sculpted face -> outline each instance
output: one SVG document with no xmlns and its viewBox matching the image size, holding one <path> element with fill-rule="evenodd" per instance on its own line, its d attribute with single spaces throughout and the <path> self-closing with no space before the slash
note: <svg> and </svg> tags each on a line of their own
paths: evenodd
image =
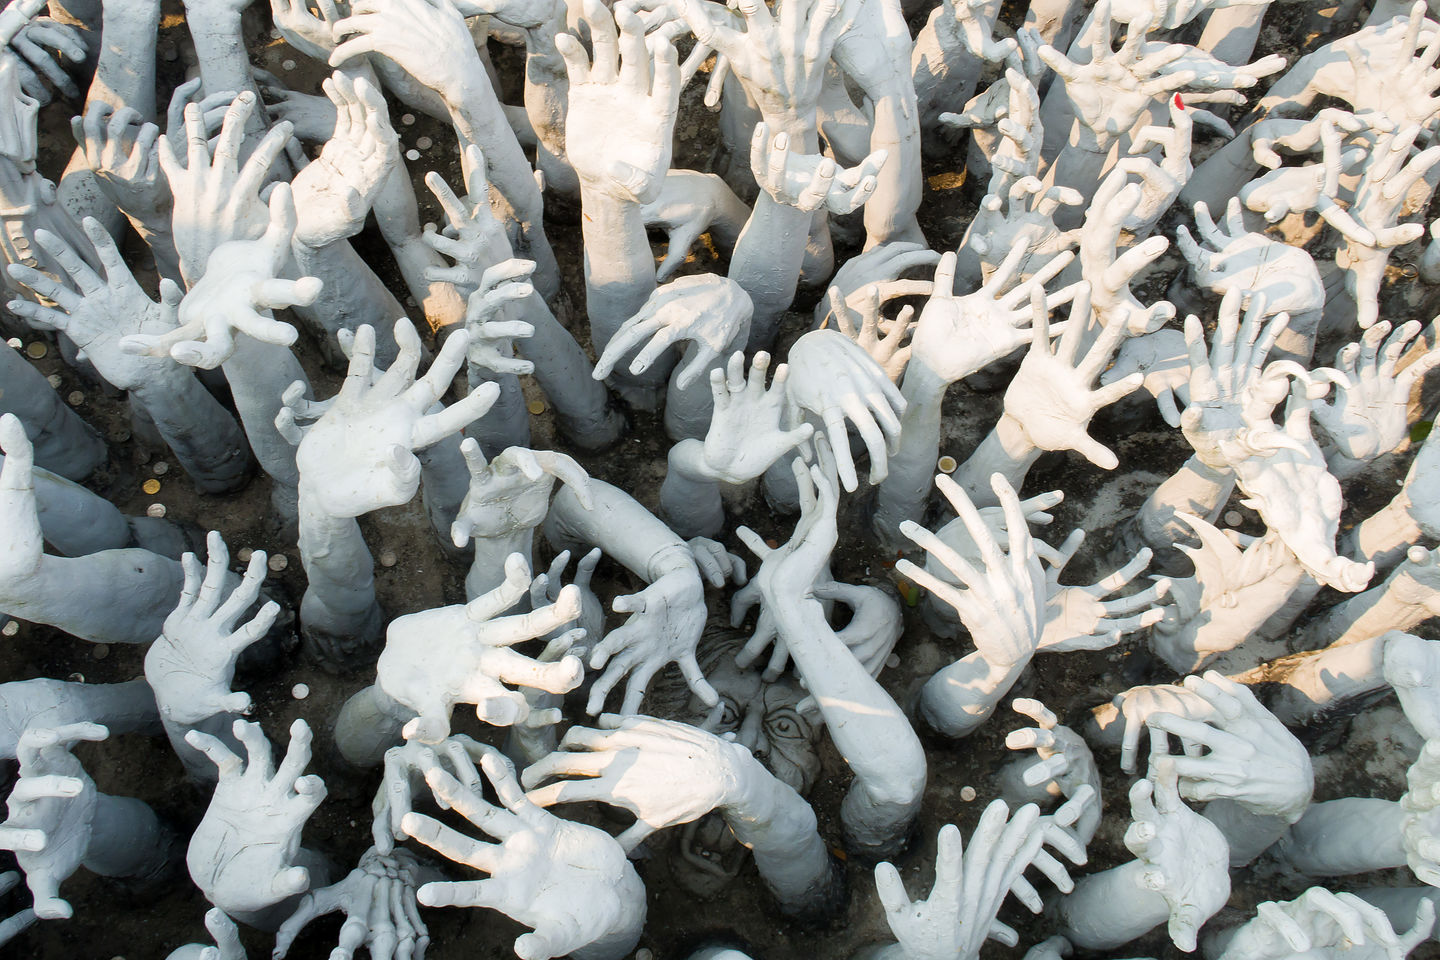
<svg viewBox="0 0 1440 960">
<path fill-rule="evenodd" d="M 758 669 L 739 669 L 733 661 L 746 636 L 728 628 L 708 626 L 699 644 L 698 659 L 705 674 L 720 696 L 718 722 L 707 728 L 719 735 L 734 734 L 776 777 L 806 797 L 820 775 L 819 739 L 823 726 L 817 711 L 800 712 L 799 704 L 808 694 L 790 675 L 766 684 Z M 747 852 L 734 838 L 720 816 L 714 813 L 682 827 L 671 866 L 676 880 L 696 895 L 709 896 L 723 888 L 742 868 Z M 682 683 L 672 684 L 667 677 L 652 685 L 647 706 L 654 715 L 703 727 L 715 708 L 709 708 Z"/>
</svg>

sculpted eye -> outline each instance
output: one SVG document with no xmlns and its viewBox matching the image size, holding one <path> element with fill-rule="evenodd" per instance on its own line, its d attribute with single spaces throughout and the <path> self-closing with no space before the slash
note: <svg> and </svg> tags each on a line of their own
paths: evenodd
<svg viewBox="0 0 1440 960">
<path fill-rule="evenodd" d="M 766 720 L 766 730 L 772 738 L 798 739 L 806 737 L 806 726 L 793 712 L 787 710 L 771 714 Z"/>
</svg>

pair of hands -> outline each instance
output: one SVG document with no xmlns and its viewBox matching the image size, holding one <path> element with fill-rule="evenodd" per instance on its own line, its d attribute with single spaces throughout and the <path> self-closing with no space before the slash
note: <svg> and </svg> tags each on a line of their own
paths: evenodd
<svg viewBox="0 0 1440 960">
<path fill-rule="evenodd" d="M 1427 899 L 1422 901 L 1414 924 L 1409 931 L 1397 934 L 1383 910 L 1350 893 L 1336 893 L 1319 886 L 1310 888 L 1289 902 L 1270 901 L 1259 903 L 1255 917 L 1238 929 L 1220 956 L 1220 960 L 1280 960 L 1298 955 L 1320 955 L 1344 952 L 1346 956 L 1379 960 L 1400 960 L 1428 938 L 1435 919 L 1434 903 Z"/>
</svg>

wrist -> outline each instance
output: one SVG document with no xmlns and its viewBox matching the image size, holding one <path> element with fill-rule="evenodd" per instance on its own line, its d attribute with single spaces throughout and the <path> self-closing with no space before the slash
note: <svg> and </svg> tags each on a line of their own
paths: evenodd
<svg viewBox="0 0 1440 960">
<path fill-rule="evenodd" d="M 653 553 L 645 563 L 645 576 L 651 584 L 668 575 L 678 573 L 692 576 L 699 582 L 699 572 L 689 548 L 684 542 L 677 540 L 663 546 Z"/>
<path fill-rule="evenodd" d="M 709 468 L 704 455 L 704 442 L 698 439 L 687 438 L 673 445 L 667 457 L 668 470 L 676 474 L 683 479 L 693 481 L 719 481 L 719 477 Z"/>
</svg>

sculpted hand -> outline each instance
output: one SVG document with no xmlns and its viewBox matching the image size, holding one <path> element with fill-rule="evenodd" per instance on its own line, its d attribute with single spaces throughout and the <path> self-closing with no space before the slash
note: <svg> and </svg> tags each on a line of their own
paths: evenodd
<svg viewBox="0 0 1440 960">
<path fill-rule="evenodd" d="M 1170 580 L 1162 578 L 1146 589 L 1131 595 L 1111 600 L 1102 599 L 1122 590 L 1148 566 L 1152 552 L 1146 547 L 1121 568 L 1089 586 L 1060 586 L 1059 575 L 1084 542 L 1084 531 L 1076 529 L 1053 555 L 1045 558 L 1049 564 L 1047 575 L 1047 620 L 1039 649 L 1049 652 L 1105 649 L 1118 643 L 1124 635 L 1144 629 L 1160 621 L 1165 612 L 1157 605 L 1169 592 Z"/>
<path fill-rule="evenodd" d="M 929 295 L 930 289 L 928 281 L 905 281 L 899 279 L 902 274 L 919 267 L 931 267 L 939 262 L 940 254 L 930 250 L 920 243 L 901 241 L 890 241 L 866 250 L 842 264 L 831 279 L 830 284 L 838 288 L 846 304 L 851 304 L 852 298 L 863 289 L 875 284 L 897 296 L 912 294 Z M 816 321 L 818 326 L 825 318 L 825 311 L 830 305 L 826 300 L 816 306 Z"/>
<path fill-rule="evenodd" d="M 59 896 L 59 885 L 82 864 L 89 844 L 97 799 L 96 786 L 69 750 L 79 741 L 101 741 L 108 737 L 108 729 L 96 723 L 77 723 L 54 728 L 31 728 L 22 733 L 18 742 L 19 777 L 7 800 L 8 817 L 0 827 L 0 848 L 13 850 L 33 897 L 35 915 L 41 919 L 70 919 L 74 908 Z"/>
<path fill-rule="evenodd" d="M 359 232 L 381 187 L 400 164 L 398 135 L 391 126 L 383 94 L 362 77 L 352 80 L 345 72 L 337 71 L 323 82 L 324 91 L 336 109 L 336 127 L 315 160 L 299 170 L 292 183 L 298 218 L 294 239 L 316 250 Z"/>
<path fill-rule="evenodd" d="M 377 684 L 384 693 L 419 715 L 404 724 L 404 737 L 435 745 L 450 735 L 450 716 L 456 703 L 474 703 L 478 720 L 499 726 L 514 724 L 528 716 L 529 704 L 523 695 L 507 688 L 505 684 L 535 687 L 553 693 L 566 693 L 579 685 L 585 671 L 578 657 L 568 656 L 558 662 L 543 663 L 510 649 L 515 644 L 542 637 L 575 620 L 581 611 L 578 587 L 561 590 L 558 601 L 528 613 L 500 616 L 530 594 L 530 570 L 519 554 L 513 554 L 506 560 L 506 578 L 500 586 L 465 605 L 445 606 L 401 617 L 388 627 L 386 646 L 377 664 Z"/>
<path fill-rule="evenodd" d="M 530 278 L 535 268 L 533 260 L 508 259 L 485 269 L 468 298 L 464 326 L 472 338 L 467 357 L 468 362 L 499 374 L 528 375 L 534 371 L 534 362 L 514 358 L 513 340 L 533 336 L 534 326 L 522 320 L 506 319 L 511 315 L 505 308 L 507 304 L 529 297 L 534 291 Z M 468 268 L 458 266 L 450 270 L 468 273 Z"/>
<path fill-rule="evenodd" d="M 1210 719 L 1216 713 L 1211 705 L 1192 691 L 1175 684 L 1135 686 L 1113 697 L 1110 705 L 1119 711 L 1123 724 L 1120 759 L 1121 769 L 1127 773 L 1135 772 L 1141 734 L 1146 731 L 1149 718 L 1154 714 L 1161 713 L 1201 721 Z M 1200 744 L 1181 737 L 1181 743 L 1188 756 L 1199 756 L 1201 752 Z"/>
<path fill-rule="evenodd" d="M 1041 302 L 1046 310 L 1071 300 L 1079 292 L 1072 286 L 1047 295 L 1043 285 L 1070 263 L 1074 256 L 1064 252 L 1052 258 L 1029 277 L 1012 286 L 1028 253 L 1025 243 L 1017 242 L 983 285 L 973 292 L 959 297 L 954 292 L 957 257 L 952 252 L 944 255 L 937 266 L 932 294 L 922 310 L 910 348 L 915 365 L 940 377 L 947 384 L 956 382 L 1005 357 L 1033 340 L 1035 309 L 1032 299 Z"/>
<path fill-rule="evenodd" d="M 754 305 L 745 291 L 731 279 L 710 274 L 682 277 L 656 288 L 636 314 L 624 323 L 612 338 L 597 361 L 592 376 L 597 380 L 604 380 L 622 359 L 637 347 L 641 347 L 626 368 L 633 375 L 642 374 L 674 345 L 684 342 L 683 364 L 675 375 L 676 386 L 684 390 L 727 350 L 745 344 Z"/>
<path fill-rule="evenodd" d="M 815 430 L 811 424 L 803 423 L 793 429 L 782 427 L 786 406 L 789 369 L 784 363 L 777 366 L 770 388 L 764 384 L 771 357 L 763 351 L 756 354 L 747 378 L 744 366 L 744 354 L 738 351 L 731 356 L 726 370 L 713 369 L 710 376 L 714 410 L 698 467 L 706 476 L 729 483 L 740 484 L 756 478 L 794 447 L 809 440 Z"/>
<path fill-rule="evenodd" d="M 377 54 L 441 96 L 449 104 L 461 103 L 473 71 L 481 68 L 475 46 L 463 16 L 449 0 L 360 0 L 350 5 L 350 15 L 333 23 L 332 37 L 336 45 L 329 55 L 330 67 L 340 67 L 357 56 Z"/>
<path fill-rule="evenodd" d="M 255 604 L 267 573 L 265 551 L 253 551 L 243 582 L 222 602 L 222 593 L 228 571 L 229 554 L 221 534 L 212 530 L 207 537 L 207 561 L 203 582 L 199 561 L 192 552 L 182 558 L 185 579 L 179 603 L 166 619 L 162 633 L 145 653 L 145 673 L 163 717 L 176 724 L 193 725 L 219 713 L 249 713 L 252 698 L 244 692 L 230 693 L 236 662 L 243 651 L 268 631 L 280 610 L 278 603 L 268 600 L 248 623 L 236 628 L 241 617 Z"/>
<path fill-rule="evenodd" d="M 99 276 L 64 239 L 43 229 L 35 229 L 35 241 L 59 264 L 72 281 L 70 287 L 24 264 L 12 263 L 7 269 L 11 277 L 54 305 L 18 298 L 6 304 L 10 310 L 40 328 L 60 330 L 79 347 L 78 358 L 88 359 L 104 379 L 117 389 L 128 391 L 153 382 L 160 382 L 175 373 L 175 362 L 165 355 L 135 355 L 121 348 L 124 341 L 132 337 L 159 337 L 176 330 L 181 296 L 180 289 L 167 279 L 160 282 L 161 303 L 152 302 L 127 267 L 118 247 L 97 220 L 87 217 L 82 224 L 105 273 Z"/>
<path fill-rule="evenodd" d="M 284 958 L 297 935 L 315 918 L 339 911 L 346 915 L 333 956 L 349 958 L 363 945 L 373 960 L 405 960 L 413 956 L 422 958 L 429 941 L 428 929 L 419 915 L 415 892 L 426 873 L 432 873 L 409 850 L 399 849 L 383 855 L 372 847 L 363 854 L 356 868 L 338 883 L 305 894 L 294 912 L 278 929 L 272 956 L 275 960 Z"/>
<path fill-rule="evenodd" d="M 184 276 L 191 284 L 200 279 L 218 246 L 229 241 L 254 241 L 274 227 L 274 194 L 268 219 L 258 191 L 268 177 L 271 166 L 292 134 L 290 124 L 282 122 L 271 128 L 241 166 L 238 158 L 247 123 L 256 106 L 256 97 L 252 91 L 241 92 L 226 111 L 223 127 L 211 153 L 202 105 L 191 102 L 184 105 L 184 122 L 187 152 L 183 163 L 169 137 L 157 140 L 159 162 L 174 198 L 173 233 Z"/>
<path fill-rule="evenodd" d="M 300 835 L 306 821 L 327 795 L 325 785 L 317 775 L 300 776 L 310 758 L 311 730 L 302 718 L 291 724 L 289 748 L 278 768 L 274 765 L 271 746 L 258 724 L 236 719 L 233 734 L 245 747 L 247 758 L 244 762 L 219 740 L 195 729 L 186 733 L 186 741 L 217 765 L 219 778 L 206 813 L 190 839 L 186 860 L 192 879 L 210 901 L 230 914 L 255 912 L 306 890 L 311 882 L 307 868 L 292 865 L 300 849 Z"/>
<path fill-rule="evenodd" d="M 323 287 L 319 278 L 307 277 L 292 281 L 277 278 L 290 258 L 290 244 L 297 218 L 288 185 L 278 185 L 270 196 L 268 228 L 257 238 L 222 242 L 210 255 L 208 266 L 178 305 L 179 326 L 160 334 L 130 334 L 119 341 L 122 349 L 131 354 L 155 357 L 168 356 L 183 364 L 211 370 L 221 365 L 234 353 L 236 335 L 247 335 L 262 342 L 289 346 L 295 342 L 299 333 L 292 325 L 275 319 L 271 310 L 314 303 Z"/>
<path fill-rule="evenodd" d="M 1325 302 L 1324 289 L 1312 259 L 1304 249 L 1273 240 L 1263 233 L 1249 232 L 1245 227 L 1240 201 L 1233 197 L 1227 206 L 1223 225 L 1217 225 L 1204 204 L 1196 203 L 1194 211 L 1199 243 L 1182 223 L 1177 228 L 1176 243 L 1189 264 L 1196 284 L 1222 296 L 1232 289 L 1263 292 L 1268 312 L 1299 316 L 1320 310 Z"/>
<path fill-rule="evenodd" d="M 1332 399 L 1313 406 L 1314 417 L 1329 435 L 1339 453 L 1352 461 L 1368 461 L 1394 450 L 1407 438 L 1409 430 L 1408 406 L 1415 383 L 1440 364 L 1440 350 L 1430 350 L 1397 374 L 1396 367 L 1423 326 L 1417 321 L 1409 321 L 1399 326 L 1392 335 L 1389 321 L 1379 321 L 1364 332 L 1359 343 L 1351 343 L 1341 348 L 1336 357 L 1336 366 L 1349 385 L 1337 378 Z"/>
<path fill-rule="evenodd" d="M 1440 742 L 1428 740 L 1417 759 L 1407 771 L 1407 790 L 1399 802 L 1403 811 L 1402 838 L 1408 865 L 1420 881 L 1433 886 L 1440 885 Z"/>
<path fill-rule="evenodd" d="M 668 243 L 665 257 L 655 272 L 657 282 L 664 283 L 685 263 L 690 251 L 701 235 L 709 230 L 722 251 L 737 238 L 751 212 L 718 175 L 687 170 L 673 169 L 667 172 L 658 196 L 644 205 L 641 212 L 647 228 L 660 227 L 666 232 Z"/>
<path fill-rule="evenodd" d="M 479 789 L 469 789 L 437 766 L 426 771 L 426 780 L 439 803 L 456 811 L 499 842 L 491 843 L 475 840 L 422 814 L 406 814 L 402 826 L 410 836 L 451 860 L 490 874 L 486 880 L 427 883 L 418 890 L 418 901 L 425 906 L 489 907 L 534 930 L 517 938 L 513 949 L 521 960 L 542 960 L 563 956 L 603 940 L 611 953 L 626 953 L 635 945 L 645 914 L 645 888 L 617 842 L 598 828 L 554 817 L 526 798 L 504 758 L 491 750 L 480 763 L 497 795 L 499 806 L 486 802 Z"/>
<path fill-rule="evenodd" d="M 887 592 L 877 587 L 860 584 L 848 584 L 830 580 L 816 583 L 813 589 L 814 596 L 823 601 L 837 601 L 850 609 L 850 620 L 835 634 L 872 677 L 878 677 L 904 630 L 904 620 L 898 602 Z M 765 673 L 778 675 L 779 670 L 773 670 L 773 665 Z"/>
<path fill-rule="evenodd" d="M 87 55 L 82 36 L 74 26 L 45 16 L 32 18 L 16 31 L 7 44 L 18 56 L 14 61 L 22 88 L 43 107 L 52 101 L 46 82 L 54 86 L 66 98 L 77 101 L 81 95 L 78 86 L 45 48 L 54 49 L 73 64 L 84 64 Z"/>
<path fill-rule="evenodd" d="M 342 18 L 333 0 L 317 0 L 313 11 L 310 5 L 302 0 L 271 0 L 270 4 L 273 24 L 287 43 L 298 51 L 312 58 L 323 62 L 327 61 L 336 44 L 334 37 L 334 25 Z"/>
<path fill-rule="evenodd" d="M 388 856 L 396 851 L 395 843 L 409 837 L 402 828 L 403 817 L 413 811 L 414 786 L 431 767 L 442 766 L 463 784 L 478 791 L 484 788 L 476 765 L 491 748 L 463 734 L 449 736 L 435 744 L 426 744 L 416 740 L 408 740 L 385 751 L 381 784 L 372 801 L 372 838 L 374 850 Z"/>
<path fill-rule="evenodd" d="M 1195 570 L 1194 577 L 1174 580 L 1164 618 L 1152 628 L 1151 648 L 1175 670 L 1185 672 L 1198 669 L 1216 654 L 1234 648 L 1248 639 L 1255 628 L 1254 605 L 1265 602 L 1266 591 L 1273 591 L 1273 582 L 1296 572 L 1300 562 L 1273 530 L 1245 545 L 1243 549 L 1204 519 L 1177 510 L 1176 516 L 1193 530 L 1201 545 L 1176 544 L 1179 550 L 1191 559 Z"/>
<path fill-rule="evenodd" d="M 1279 165 L 1280 157 L 1259 133 L 1254 135 L 1254 155 L 1259 162 L 1272 169 L 1254 179 L 1241 189 L 1238 199 L 1247 208 L 1263 215 L 1268 223 L 1278 223 L 1292 212 L 1314 211 L 1346 238 L 1362 244 L 1375 245 L 1375 235 L 1339 203 L 1341 175 L 1364 161 L 1370 152 L 1364 145 L 1348 151 L 1344 150 L 1344 134 L 1336 122 L 1327 119 L 1320 122 L 1317 136 L 1322 145 L 1322 157 L 1319 163 L 1285 167 Z M 1357 124 L 1361 130 L 1369 129 L 1363 124 Z"/>
<path fill-rule="evenodd" d="M 836 457 L 841 483 L 852 493 L 858 486 L 858 479 L 850 451 L 846 420 L 859 432 L 870 456 L 869 482 L 876 485 L 888 475 L 888 454 L 898 450 L 900 423 L 906 404 L 898 389 L 863 348 L 836 330 L 815 330 L 803 335 L 792 345 L 789 356 L 789 378 L 786 382 L 788 403 L 823 423 Z"/>
<path fill-rule="evenodd" d="M 621 713 L 628 715 L 638 713 L 645 690 L 653 676 L 668 663 L 676 662 L 692 691 L 711 707 L 719 700 L 718 694 L 705 678 L 696 659 L 696 648 L 706 617 L 703 585 L 697 567 L 688 554 L 640 592 L 615 597 L 611 610 L 632 615 L 624 624 L 612 631 L 591 651 L 590 668 L 604 671 L 592 686 L 586 709 L 591 716 L 599 713 L 610 693 L 623 678 L 627 681 Z"/>
<path fill-rule="evenodd" d="M 1171 909 L 1168 929 L 1172 942 L 1186 953 L 1195 950 L 1197 930 L 1224 905 L 1229 896 L 1228 845 L 1220 830 L 1181 801 L 1173 757 L 1158 760 L 1153 778 L 1138 780 L 1130 791 L 1132 823 L 1124 835 L 1125 846 L 1146 866 L 1143 876 L 1144 887 L 1162 896 Z"/>
<path fill-rule="evenodd" d="M 587 474 L 579 464 L 567 455 L 552 450 L 531 450 L 520 447 L 507 448 L 487 463 L 478 443 L 471 437 L 461 443 L 461 451 L 470 470 L 470 485 L 451 530 L 456 547 L 464 547 L 472 537 L 486 539 L 537 527 L 548 512 L 550 495 L 557 479 L 571 487 L 582 506 L 589 510 L 591 504 Z"/>
<path fill-rule="evenodd" d="M 673 129 L 678 111 L 680 72 L 675 47 L 662 37 L 655 41 L 653 51 L 647 47 L 644 26 L 637 14 L 622 6 L 615 9 L 613 15 L 597 0 L 586 0 L 583 16 L 590 28 L 595 55 L 593 64 L 577 38 L 567 32 L 556 35 L 555 44 L 565 61 L 570 84 L 566 131 L 566 154 L 583 186 L 619 200 L 642 204 L 657 198 L 671 162 Z M 623 126 L 614 123 L 616 117 L 627 118 Z"/>
<path fill-rule="evenodd" d="M 857 167 L 842 169 L 830 158 L 815 154 L 791 153 L 789 133 L 781 132 L 771 138 L 769 126 L 763 122 L 757 125 L 751 143 L 751 169 L 760 187 L 778 204 L 795 207 L 804 212 L 814 212 L 823 205 L 832 213 L 843 215 L 858 209 L 873 193 L 877 184 L 875 175 L 889 156 L 885 150 L 870 153 Z"/>
<path fill-rule="evenodd" d="M 744 797 L 747 777 L 755 777 L 757 762 L 743 745 L 683 723 L 640 716 L 623 717 L 604 713 L 599 719 L 599 730 L 573 726 L 566 734 L 558 750 L 522 771 L 522 783 L 529 789 L 528 798 L 543 808 L 560 803 L 599 801 L 631 811 L 637 821 L 616 838 L 627 853 L 655 831 L 697 819 Z"/>
<path fill-rule="evenodd" d="M 1183 334 L 1179 331 L 1166 328 L 1151 333 L 1128 337 L 1121 343 L 1113 363 L 1101 376 L 1101 385 L 1108 385 L 1136 373 L 1143 376 L 1141 387 L 1155 398 L 1162 417 L 1170 427 L 1181 427 L 1181 405 L 1189 403 L 1189 373 L 1188 353 Z"/>
<path fill-rule="evenodd" d="M 169 186 L 161 172 L 156 146 L 160 133 L 157 125 L 143 121 L 138 111 L 124 106 L 117 111 L 104 101 L 96 99 L 90 102 L 83 118 L 71 118 L 72 134 L 84 153 L 86 163 L 107 196 L 123 211 L 139 219 L 165 217 L 168 222 L 172 202 Z"/>
<path fill-rule="evenodd" d="M 1134 221 L 1143 217 L 1144 190 L 1140 184 L 1127 182 L 1128 172 L 1136 166 L 1130 160 L 1123 160 L 1100 186 L 1086 216 L 1084 227 L 1080 232 L 1080 257 L 1083 278 L 1090 284 L 1090 302 L 1096 316 L 1107 330 L 1116 325 L 1123 335 L 1134 336 L 1154 332 L 1175 316 L 1174 306 L 1165 300 L 1147 307 L 1135 296 L 1130 286 L 1135 277 L 1169 249 L 1169 242 L 1164 236 L 1152 236 L 1122 252 L 1122 230 L 1130 229 Z"/>
<path fill-rule="evenodd" d="M 1095 798 L 1075 827 L 1079 836 L 1087 839 L 1093 835 L 1101 817 L 1101 780 L 1092 752 L 1083 739 L 1068 727 L 1059 723 L 1054 713 L 1037 700 L 1018 698 L 1012 701 L 1012 709 L 1038 723 L 1036 727 L 1015 730 L 1006 735 L 1005 746 L 1012 750 L 1035 750 L 1038 760 L 1022 772 L 1022 782 L 1030 788 L 1044 788 L 1047 792 L 1071 798 L 1078 797 L 1087 787 Z"/>
<path fill-rule="evenodd" d="M 1110 360 L 1125 332 L 1124 322 L 1108 322 L 1082 356 L 1079 352 L 1091 320 L 1090 296 L 1085 289 L 1072 302 L 1068 323 L 1052 346 L 1047 305 L 1036 292 L 1031 294 L 1032 332 L 1029 349 L 1005 395 L 1005 415 L 1015 420 L 1031 444 L 1040 450 L 1075 450 L 1103 469 L 1115 469 L 1119 460 L 1113 452 L 1087 434 L 1088 423 L 1099 410 L 1134 391 L 1144 378 L 1138 373 L 1097 389 L 1092 386 Z"/>
<path fill-rule="evenodd" d="M 859 300 L 859 326 L 849 306 L 841 295 L 839 287 L 831 285 L 827 292 L 831 308 L 825 323 L 833 316 L 838 330 L 856 343 L 881 366 L 892 383 L 899 383 L 911 354 L 911 346 L 900 346 L 917 325 L 911 319 L 914 313 L 913 307 L 905 305 L 893 320 L 885 320 L 881 313 L 882 301 L 887 298 L 879 285 L 871 285 L 856 293 L 855 297 Z"/>
<path fill-rule="evenodd" d="M 44 561 L 44 546 L 36 499 L 33 475 L 33 448 L 22 424 L 12 413 L 0 414 L 0 449 L 5 455 L 0 471 L 0 515 L 6 518 L 0 533 L 0 592 L 8 596 L 21 596 L 26 589 L 31 577 L 38 573 Z"/>
<path fill-rule="evenodd" d="M 425 182 L 446 215 L 447 224 L 441 232 L 426 230 L 422 237 L 426 245 L 457 262 L 454 267 L 426 267 L 426 280 L 449 282 L 467 296 L 481 283 L 488 270 L 511 259 L 512 247 L 503 225 L 495 219 L 490 206 L 490 186 L 485 173 L 485 160 L 479 148 L 472 144 L 465 147 L 465 161 L 461 166 L 465 176 L 466 196 L 460 198 L 437 172 L 426 173 Z"/>
<path fill-rule="evenodd" d="M 1025 250 L 1018 267 L 1019 274 L 1024 278 L 1035 271 L 1031 267 L 1051 262 L 1060 254 L 1073 248 L 1082 236 L 1078 230 L 1063 231 L 1055 225 L 1054 215 L 1061 206 L 1079 206 L 1085 201 L 1079 192 L 1067 187 L 1046 187 L 1036 176 L 1028 175 L 1013 181 L 1004 196 L 992 193 L 986 195 L 961 244 L 980 256 L 982 273 L 987 278 L 1009 260 L 1014 249 L 1019 246 Z"/>
<path fill-rule="evenodd" d="M 1281 960 L 1298 955 L 1322 956 L 1343 954 L 1356 960 L 1401 960 L 1428 937 L 1435 920 L 1433 900 L 1421 900 L 1414 926 L 1405 934 L 1396 934 L 1385 912 L 1351 893 L 1331 891 L 1318 886 L 1308 889 L 1297 898 L 1287 902 L 1269 901 L 1258 904 L 1255 917 L 1238 929 L 1219 960 Z"/>
<path fill-rule="evenodd" d="M 745 30 L 739 30 L 736 18 L 721 5 L 699 0 L 685 0 L 685 18 L 698 42 L 714 49 L 726 62 L 768 124 L 791 129 L 814 125 L 826 67 L 837 40 L 857 18 L 857 4 L 835 0 L 807 0 L 787 10 L 781 8 L 776 17 L 762 0 L 748 0 L 739 7 Z"/>
<path fill-rule="evenodd" d="M 995 918 L 1007 895 L 1013 891 L 1035 913 L 1041 909 L 1040 899 L 1022 873 L 1044 855 L 1065 879 L 1063 888 L 1069 889 L 1069 879 L 1061 865 L 1041 849 L 1045 838 L 1036 806 L 1025 804 L 1011 818 L 1004 800 L 995 800 L 987 807 L 975 829 L 969 849 L 964 849 L 958 828 L 947 823 L 938 835 L 934 886 L 928 899 L 911 903 L 898 870 L 886 861 L 875 867 L 876 892 L 886 913 L 886 919 L 905 956 L 917 960 L 975 960 L 987 938 L 1012 946 L 1018 945 L 1017 931 Z"/>
<path fill-rule="evenodd" d="M 330 517 L 356 517 L 379 508 L 407 503 L 418 490 L 421 468 L 414 452 L 458 431 L 485 413 L 498 397 L 498 386 L 487 382 L 456 403 L 432 412 L 458 372 L 469 344 L 469 334 L 462 330 L 452 333 L 424 376 L 416 377 L 421 355 L 420 339 L 408 318 L 394 325 L 399 354 L 389 370 L 377 374 L 374 368 L 374 328 L 363 324 L 355 333 L 346 379 L 335 399 L 313 407 L 322 411 L 313 424 L 302 429 L 295 423 L 296 407 L 288 402 L 277 417 L 276 428 L 298 445 L 296 459 L 305 491 Z"/>
<path fill-rule="evenodd" d="M 1292 824 L 1301 818 L 1310 801 L 1313 778 L 1308 751 L 1269 710 L 1260 704 L 1248 687 L 1208 670 L 1203 677 L 1186 676 L 1183 686 L 1207 702 L 1214 710 L 1207 722 L 1161 712 L 1153 714 L 1146 721 L 1151 730 L 1175 735 L 1208 748 L 1204 756 L 1169 757 L 1166 738 L 1152 736 L 1152 772 L 1163 756 L 1179 776 L 1179 790 L 1184 797 L 1201 803 L 1222 797 L 1234 800 L 1255 814 L 1279 817 Z"/>
<path fill-rule="evenodd" d="M 1019 501 L 1010 485 L 999 473 L 992 477 L 992 488 L 1004 510 L 1007 541 L 1004 551 L 962 488 L 945 474 L 936 476 L 936 484 L 965 525 L 979 552 L 978 565 L 960 555 L 933 533 L 910 520 L 903 523 L 899 529 L 951 573 L 965 589 L 958 588 L 903 558 L 894 569 L 954 608 L 971 635 L 978 651 L 991 666 L 1006 667 L 1027 662 L 1041 642 L 1047 617 L 1046 604 L 1047 583 Z"/>
</svg>

